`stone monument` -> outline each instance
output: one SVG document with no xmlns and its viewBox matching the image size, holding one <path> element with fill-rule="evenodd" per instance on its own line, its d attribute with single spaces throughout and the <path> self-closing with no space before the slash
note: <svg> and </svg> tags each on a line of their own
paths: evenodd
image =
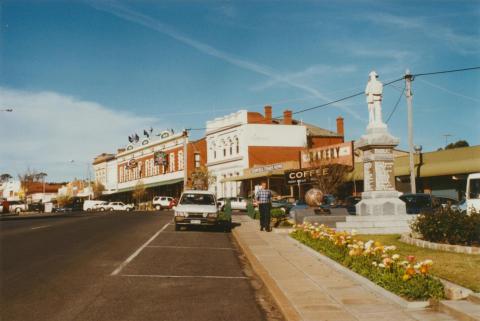
<svg viewBox="0 0 480 321">
<path fill-rule="evenodd" d="M 394 161 L 393 148 L 398 145 L 399 139 L 392 136 L 388 131 L 387 125 L 382 120 L 381 106 L 383 91 L 383 84 L 379 81 L 376 72 L 372 71 L 369 75 L 369 79 L 365 91 L 369 114 L 369 121 L 366 134 L 361 137 L 355 144 L 355 148 L 363 151 L 364 192 L 362 194 L 362 199 L 356 206 L 356 217 L 348 217 L 346 222 L 337 224 L 337 228 L 344 230 L 355 229 L 362 233 L 379 234 L 409 232 L 409 226 L 408 221 L 413 217 L 406 214 L 405 203 L 398 198 L 400 194 L 395 188 Z"/>
</svg>

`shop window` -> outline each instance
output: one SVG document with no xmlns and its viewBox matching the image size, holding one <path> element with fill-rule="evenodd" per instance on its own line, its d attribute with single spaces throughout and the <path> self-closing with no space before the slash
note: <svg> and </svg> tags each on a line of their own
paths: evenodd
<svg viewBox="0 0 480 321">
<path fill-rule="evenodd" d="M 175 155 L 174 153 L 170 153 L 169 156 L 169 172 L 174 172 L 175 170 Z"/>
<path fill-rule="evenodd" d="M 200 168 L 201 162 L 200 155 L 199 153 L 195 153 L 194 156 L 194 167 L 196 168 Z"/>
<path fill-rule="evenodd" d="M 183 170 L 184 168 L 184 160 L 183 151 L 179 151 L 178 154 L 178 170 Z"/>
<path fill-rule="evenodd" d="M 230 153 L 231 156 L 233 153 L 233 147 L 230 145 L 229 149 Z"/>
</svg>

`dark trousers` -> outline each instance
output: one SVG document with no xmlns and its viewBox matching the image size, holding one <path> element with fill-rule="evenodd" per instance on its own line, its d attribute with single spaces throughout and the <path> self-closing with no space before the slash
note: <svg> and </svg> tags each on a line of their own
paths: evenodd
<svg viewBox="0 0 480 321">
<path fill-rule="evenodd" d="M 261 228 L 264 228 L 268 230 L 270 229 L 270 214 L 271 204 L 269 203 L 261 203 L 259 204 L 260 220 L 260 224 Z"/>
</svg>

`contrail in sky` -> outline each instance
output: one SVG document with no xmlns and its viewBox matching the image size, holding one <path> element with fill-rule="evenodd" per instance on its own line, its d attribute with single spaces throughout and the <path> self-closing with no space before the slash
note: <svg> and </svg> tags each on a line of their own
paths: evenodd
<svg viewBox="0 0 480 321">
<path fill-rule="evenodd" d="M 270 67 L 236 57 L 228 53 L 219 50 L 209 45 L 191 38 L 183 34 L 151 17 L 131 9 L 114 1 L 104 2 L 98 2 L 86 1 L 93 7 L 98 10 L 104 11 L 123 19 L 129 21 L 133 22 L 166 35 L 195 49 L 203 53 L 217 58 L 244 69 L 263 75 L 276 81 L 284 83 L 313 95 L 325 101 L 329 101 L 333 100 L 320 92 L 316 89 L 301 83 L 294 81 L 287 76 L 282 76 Z M 365 122 L 365 119 L 360 116 L 357 112 L 342 104 L 334 104 L 338 107 L 344 110 L 360 121 Z"/>
</svg>

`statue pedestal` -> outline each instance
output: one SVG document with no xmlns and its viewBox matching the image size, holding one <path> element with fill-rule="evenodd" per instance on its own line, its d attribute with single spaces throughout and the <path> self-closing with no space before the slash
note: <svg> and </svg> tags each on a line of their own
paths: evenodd
<svg viewBox="0 0 480 321">
<path fill-rule="evenodd" d="M 406 210 L 405 203 L 398 198 L 400 194 L 395 188 L 394 161 L 393 149 L 400 141 L 389 133 L 385 124 L 381 123 L 367 126 L 367 134 L 362 136 L 360 140 L 356 142 L 355 147 L 363 151 L 364 183 L 364 191 L 362 194 L 362 199 L 356 206 L 356 217 L 347 217 L 347 221 L 336 225 L 338 230 L 348 230 L 355 229 L 361 233 L 376 234 L 380 234 L 401 233 L 410 231 L 409 222 L 413 217 L 406 214 Z"/>
</svg>

